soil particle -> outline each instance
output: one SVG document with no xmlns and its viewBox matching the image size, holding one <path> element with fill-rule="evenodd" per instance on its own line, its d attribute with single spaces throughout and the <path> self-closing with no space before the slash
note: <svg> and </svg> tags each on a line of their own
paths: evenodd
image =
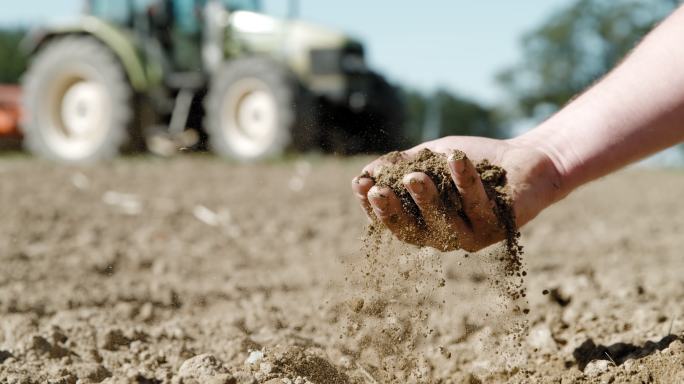
<svg viewBox="0 0 684 384">
<path fill-rule="evenodd" d="M 109 329 L 104 333 L 100 347 L 103 349 L 113 351 L 119 348 L 119 347 L 128 345 L 132 341 L 126 337 L 121 329 Z"/>
</svg>

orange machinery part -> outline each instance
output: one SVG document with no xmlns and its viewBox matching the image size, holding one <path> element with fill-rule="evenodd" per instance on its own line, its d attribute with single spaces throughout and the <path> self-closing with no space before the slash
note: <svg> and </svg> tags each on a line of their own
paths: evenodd
<svg viewBox="0 0 684 384">
<path fill-rule="evenodd" d="M 21 115 L 20 101 L 21 91 L 18 86 L 4 85 L 0 85 L 0 137 L 5 136 L 17 136 L 20 134 L 19 129 L 19 123 Z"/>
</svg>

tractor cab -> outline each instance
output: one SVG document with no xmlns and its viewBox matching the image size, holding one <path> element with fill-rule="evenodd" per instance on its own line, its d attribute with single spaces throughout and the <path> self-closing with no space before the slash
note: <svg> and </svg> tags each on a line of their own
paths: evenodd
<svg viewBox="0 0 684 384">
<path fill-rule="evenodd" d="M 263 9 L 259 0 L 132 0 L 121 1 L 100 0 L 89 0 L 87 9 L 89 14 L 117 26 L 132 30 L 145 47 L 149 50 L 150 45 L 158 45 L 157 50 L 161 51 L 168 66 L 169 72 L 195 72 L 204 69 L 201 50 L 204 45 L 203 34 L 207 32 L 207 28 L 220 28 L 219 33 L 225 33 L 224 26 L 206 25 L 204 18 L 206 7 L 210 4 L 214 9 L 219 8 L 222 13 L 238 11 L 245 11 L 261 13 Z"/>
<path fill-rule="evenodd" d="M 202 24 L 201 20 L 203 8 L 207 0 L 132 0 L 122 1 L 100 0 L 89 0 L 87 14 L 126 30 L 133 32 L 141 48 L 154 56 L 164 64 L 166 73 L 173 72 L 196 71 L 202 67 L 199 52 L 201 41 Z"/>
</svg>

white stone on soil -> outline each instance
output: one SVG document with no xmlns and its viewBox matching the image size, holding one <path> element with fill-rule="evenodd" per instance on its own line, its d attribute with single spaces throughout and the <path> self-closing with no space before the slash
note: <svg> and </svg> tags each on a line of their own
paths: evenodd
<svg viewBox="0 0 684 384">
<path fill-rule="evenodd" d="M 143 209 L 142 201 L 137 195 L 108 190 L 102 195 L 102 200 L 105 204 L 116 207 L 125 214 L 132 215 L 137 215 L 141 213 Z"/>
<path fill-rule="evenodd" d="M 558 349 L 555 341 L 552 336 L 551 330 L 549 328 L 546 324 L 540 324 L 530 329 L 527 339 L 528 344 L 533 347 L 536 348 L 542 352 L 554 352 Z"/>
<path fill-rule="evenodd" d="M 254 365 L 258 363 L 263 359 L 264 355 L 262 351 L 251 351 L 248 357 L 245 361 L 245 365 Z"/>
<path fill-rule="evenodd" d="M 596 377 L 609 370 L 609 366 L 613 364 L 607 360 L 594 360 L 587 364 L 584 370 L 584 374 L 590 377 Z"/>
<path fill-rule="evenodd" d="M 87 176 L 82 173 L 78 172 L 72 174 L 71 179 L 72 184 L 78 189 L 83 190 L 87 190 L 90 186 L 90 181 Z"/>
</svg>

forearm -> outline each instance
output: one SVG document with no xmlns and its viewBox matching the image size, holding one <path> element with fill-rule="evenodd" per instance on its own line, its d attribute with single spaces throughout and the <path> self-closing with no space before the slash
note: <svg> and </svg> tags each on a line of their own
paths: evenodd
<svg viewBox="0 0 684 384">
<path fill-rule="evenodd" d="M 684 8 L 680 8 L 647 36 L 628 58 L 608 75 L 537 128 L 513 140 L 518 143 L 531 144 L 545 152 L 553 161 L 561 177 L 559 199 L 580 185 L 605 175 L 626 165 L 684 140 L 684 47 L 680 44 L 684 35 Z"/>
</svg>

